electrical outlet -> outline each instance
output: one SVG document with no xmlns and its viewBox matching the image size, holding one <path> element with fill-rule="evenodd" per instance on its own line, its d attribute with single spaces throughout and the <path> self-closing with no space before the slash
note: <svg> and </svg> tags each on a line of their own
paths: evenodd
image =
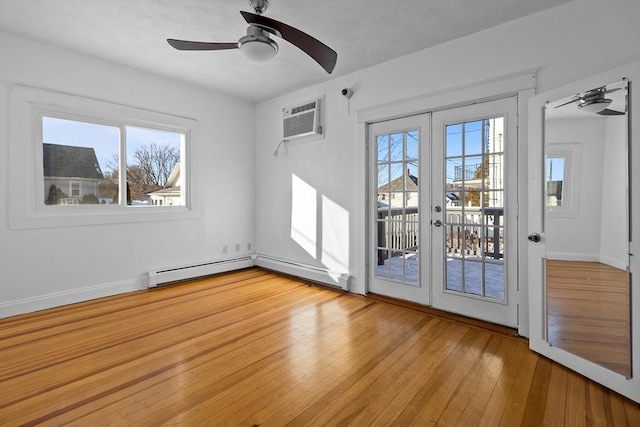
<svg viewBox="0 0 640 427">
<path fill-rule="evenodd" d="M 247 250 L 250 251 L 252 250 L 252 245 L 251 243 L 247 243 Z"/>
<path fill-rule="evenodd" d="M 238 252 L 240 251 L 240 244 L 236 244 L 235 247 L 235 251 Z"/>
<path fill-rule="evenodd" d="M 225 254 L 229 253 L 228 252 L 228 247 L 227 245 L 223 245 L 222 249 L 222 253 Z"/>
</svg>

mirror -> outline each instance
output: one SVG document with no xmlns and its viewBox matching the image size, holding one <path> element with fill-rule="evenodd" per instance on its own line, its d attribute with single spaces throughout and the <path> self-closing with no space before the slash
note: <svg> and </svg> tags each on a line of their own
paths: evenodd
<svg viewBox="0 0 640 427">
<path fill-rule="evenodd" d="M 546 329 L 548 343 L 627 377 L 631 377 L 631 328 L 630 324 L 629 231 L 628 81 L 624 79 L 618 82 L 589 90 L 572 96 L 547 103 L 544 110 L 545 206 L 544 210 L 546 301 Z"/>
</svg>

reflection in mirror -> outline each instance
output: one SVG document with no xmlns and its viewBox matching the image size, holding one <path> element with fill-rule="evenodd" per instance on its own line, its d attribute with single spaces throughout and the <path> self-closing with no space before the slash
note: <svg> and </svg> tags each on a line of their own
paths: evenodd
<svg viewBox="0 0 640 427">
<path fill-rule="evenodd" d="M 629 83 L 625 80 L 548 103 L 545 107 L 545 208 L 547 339 L 550 344 L 605 367 L 626 377 L 631 377 L 631 348 L 629 262 L 629 201 L 628 197 L 629 167 L 627 146 L 628 126 L 627 100 Z"/>
</svg>

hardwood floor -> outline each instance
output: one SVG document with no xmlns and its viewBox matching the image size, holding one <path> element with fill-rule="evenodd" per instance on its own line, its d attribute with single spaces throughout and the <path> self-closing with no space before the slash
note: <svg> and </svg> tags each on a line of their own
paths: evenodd
<svg viewBox="0 0 640 427">
<path fill-rule="evenodd" d="M 640 426 L 640 406 L 530 351 L 526 341 L 377 300 L 320 287 L 258 269 L 249 269 L 183 284 L 97 300 L 0 320 L 0 424 L 10 426 L 27 425 L 127 426 L 192 425 L 221 426 L 409 425 L 472 426 L 567 425 Z"/>
<path fill-rule="evenodd" d="M 628 377 L 631 375 L 631 337 L 630 290 L 627 272 L 601 263 L 593 262 L 546 260 L 546 274 L 548 334 L 549 343 Z"/>
</svg>

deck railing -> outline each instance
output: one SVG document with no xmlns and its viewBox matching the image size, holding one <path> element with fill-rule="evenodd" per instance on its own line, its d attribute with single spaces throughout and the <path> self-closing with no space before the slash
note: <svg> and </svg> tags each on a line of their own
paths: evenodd
<svg viewBox="0 0 640 427">
<path fill-rule="evenodd" d="M 446 253 L 488 257 L 497 260 L 503 259 L 503 238 L 500 233 L 504 226 L 502 219 L 505 210 L 500 207 L 446 207 L 443 224 L 446 229 Z M 396 208 L 379 207 L 377 218 L 377 227 L 378 265 L 382 265 L 387 258 L 395 256 L 403 251 L 418 250 L 419 232 L 419 219 L 417 207 Z M 482 217 L 483 213 L 487 219 L 483 225 Z"/>
</svg>

